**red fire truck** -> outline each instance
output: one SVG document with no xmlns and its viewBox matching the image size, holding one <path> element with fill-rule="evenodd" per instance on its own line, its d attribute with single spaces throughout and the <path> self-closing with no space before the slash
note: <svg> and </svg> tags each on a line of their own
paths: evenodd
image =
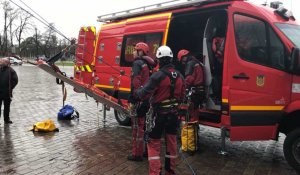
<svg viewBox="0 0 300 175">
<path fill-rule="evenodd" d="M 130 92 L 130 85 L 131 65 L 133 61 L 133 49 L 135 44 L 142 41 L 150 45 L 150 56 L 154 58 L 157 48 L 162 45 L 168 45 L 176 55 L 180 49 L 188 49 L 198 57 L 203 57 L 205 72 L 205 87 L 206 99 L 200 112 L 199 124 L 221 128 L 223 142 L 227 136 L 231 141 L 264 140 L 277 140 L 281 132 L 287 136 L 284 142 L 284 155 L 290 165 L 300 172 L 300 56 L 299 52 L 300 44 L 300 27 L 290 12 L 281 6 L 276 9 L 239 0 L 189 0 L 178 3 L 177 0 L 105 15 L 98 17 L 98 21 L 104 23 L 96 34 L 96 27 L 82 27 L 79 34 L 74 73 L 74 80 L 89 87 L 98 89 L 115 98 L 121 106 L 126 104 L 126 100 Z M 218 61 L 212 47 L 215 37 L 223 38 L 222 49 L 222 59 Z M 122 125 L 130 124 L 130 118 L 115 110 L 116 120 Z"/>
</svg>

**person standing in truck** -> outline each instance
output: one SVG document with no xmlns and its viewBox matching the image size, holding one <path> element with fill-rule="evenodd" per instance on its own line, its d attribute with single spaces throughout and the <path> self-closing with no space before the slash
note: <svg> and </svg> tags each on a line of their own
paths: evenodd
<svg viewBox="0 0 300 175">
<path fill-rule="evenodd" d="M 145 116 L 149 108 L 149 102 L 146 100 L 138 100 L 134 98 L 133 93 L 139 88 L 145 85 L 149 78 L 150 72 L 156 65 L 154 61 L 151 57 L 147 56 L 149 52 L 149 47 L 146 43 L 140 42 L 135 45 L 133 54 L 135 59 L 132 65 L 131 86 L 131 94 L 129 100 L 131 107 L 131 114 L 132 120 L 131 118 L 133 132 L 132 135 L 132 150 L 131 154 L 127 158 L 131 161 L 142 161 L 143 154 L 144 150 L 144 134 Z"/>
<path fill-rule="evenodd" d="M 148 134 L 149 139 L 147 145 L 148 150 L 149 172 L 150 175 L 159 175 L 161 172 L 161 162 L 160 158 L 161 138 L 163 133 L 165 133 L 166 144 L 165 165 L 165 170 L 166 174 L 175 174 L 177 151 L 177 138 L 176 138 L 178 123 L 177 108 L 184 96 L 185 90 L 184 79 L 180 72 L 175 69 L 173 63 L 172 65 L 173 54 L 171 50 L 168 46 L 162 46 L 157 49 L 156 55 L 159 65 L 159 70 L 153 74 L 145 85 L 145 86 L 139 89 L 135 92 L 135 96 L 140 99 L 146 99 L 150 98 L 151 107 L 146 117 L 146 134 Z"/>
</svg>

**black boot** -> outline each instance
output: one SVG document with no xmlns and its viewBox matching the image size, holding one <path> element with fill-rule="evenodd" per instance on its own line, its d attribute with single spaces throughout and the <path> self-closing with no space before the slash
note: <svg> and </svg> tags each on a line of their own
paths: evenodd
<svg viewBox="0 0 300 175">
<path fill-rule="evenodd" d="M 10 124 L 14 123 L 10 120 L 8 120 L 4 122 L 6 123 L 4 124 Z"/>
<path fill-rule="evenodd" d="M 141 161 L 144 159 L 140 156 L 136 156 L 130 155 L 127 157 L 128 160 L 133 161 Z"/>
</svg>

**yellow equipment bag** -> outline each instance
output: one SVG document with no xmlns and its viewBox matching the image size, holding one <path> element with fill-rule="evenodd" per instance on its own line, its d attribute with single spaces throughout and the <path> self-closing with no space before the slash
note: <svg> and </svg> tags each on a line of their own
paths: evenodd
<svg viewBox="0 0 300 175">
<path fill-rule="evenodd" d="M 33 129 L 29 129 L 32 131 L 37 132 L 46 132 L 59 131 L 58 127 L 57 129 L 54 123 L 51 119 L 47 119 L 47 120 L 40 122 L 35 123 L 32 128 Z"/>
<path fill-rule="evenodd" d="M 197 149 L 198 135 L 198 123 L 196 122 L 189 122 L 185 124 L 184 124 L 181 131 L 181 140 L 182 144 L 181 149 L 186 152 L 192 153 L 196 152 L 198 148 Z"/>
</svg>

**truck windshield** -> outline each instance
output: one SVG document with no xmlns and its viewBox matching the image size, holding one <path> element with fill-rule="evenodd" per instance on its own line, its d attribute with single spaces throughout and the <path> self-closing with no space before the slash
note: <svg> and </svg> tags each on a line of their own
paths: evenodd
<svg viewBox="0 0 300 175">
<path fill-rule="evenodd" d="M 285 24 L 281 23 L 276 23 L 275 25 L 292 41 L 296 47 L 300 48 L 300 26 L 298 25 Z"/>
</svg>

